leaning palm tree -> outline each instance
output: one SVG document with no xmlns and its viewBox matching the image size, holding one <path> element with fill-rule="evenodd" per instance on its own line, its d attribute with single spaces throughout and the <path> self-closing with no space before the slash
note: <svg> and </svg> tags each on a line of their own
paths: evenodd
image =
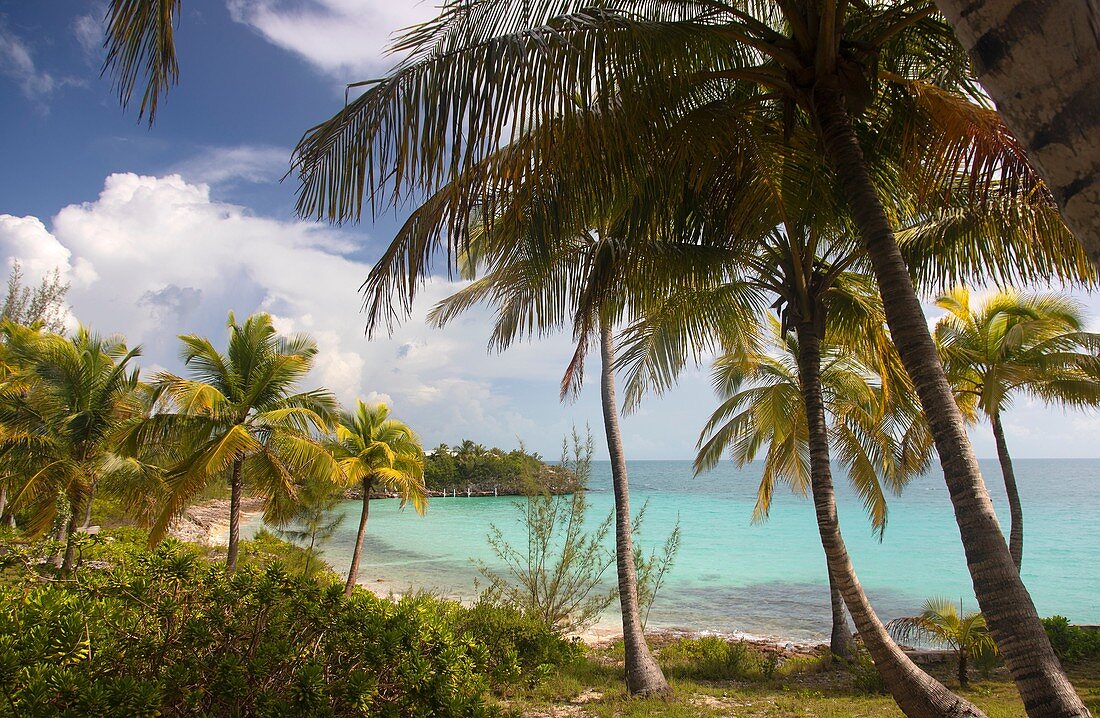
<svg viewBox="0 0 1100 718">
<path fill-rule="evenodd" d="M 141 348 L 128 349 L 121 338 L 98 336 L 81 327 L 71 339 L 4 321 L 0 327 L 4 337 L 5 352 L 17 366 L 0 389 L 0 448 L 5 468 L 17 487 L 12 500 L 13 506 L 25 508 L 30 517 L 25 528 L 32 535 L 42 533 L 56 522 L 56 536 L 65 546 L 60 568 L 67 573 L 72 569 L 75 558 L 74 534 L 89 514 L 92 497 L 100 484 L 128 468 L 117 458 L 114 435 L 121 425 L 142 411 L 137 370 L 132 364 Z M 59 497 L 64 511 L 58 513 Z"/>
<path fill-rule="evenodd" d="M 957 656 L 957 675 L 960 687 L 967 688 L 969 684 L 968 675 L 968 659 L 998 652 L 997 647 L 988 631 L 984 617 L 980 612 L 962 613 L 960 608 L 948 600 L 934 598 L 926 601 L 919 615 L 894 619 L 886 626 L 899 641 L 928 640 L 949 645 Z"/>
<path fill-rule="evenodd" d="M 1011 515 L 1009 548 L 1017 568 L 1021 567 L 1023 551 L 1023 511 L 1002 419 L 1015 394 L 1021 393 L 1049 403 L 1072 407 L 1100 405 L 1100 355 L 1100 335 L 1086 332 L 1079 304 L 1058 294 L 1023 294 L 1009 289 L 996 292 L 976 306 L 971 303 L 970 292 L 962 286 L 940 296 L 935 303 L 948 313 L 936 323 L 935 335 L 948 377 L 960 400 L 975 403 L 992 425 Z"/>
<path fill-rule="evenodd" d="M 242 325 L 230 314 L 227 352 L 219 352 L 207 338 L 196 335 L 181 335 L 183 362 L 190 371 L 190 378 L 163 371 L 154 378 L 158 408 L 151 416 L 135 421 L 122 434 L 128 455 L 139 456 L 145 446 L 165 444 L 171 447 L 172 461 L 164 470 L 164 497 L 150 533 L 151 544 L 161 540 L 170 524 L 201 491 L 223 481 L 230 489 L 230 525 L 226 568 L 231 573 L 237 568 L 242 498 L 247 489 L 264 497 L 264 520 L 278 525 L 292 518 L 299 483 L 309 480 L 325 480 L 336 474 L 336 464 L 317 436 L 327 430 L 337 404 L 329 390 L 293 391 L 311 369 L 318 348 L 308 335 L 278 336 L 269 314 L 253 314 Z"/>
<path fill-rule="evenodd" d="M 894 175 L 920 199 L 945 176 L 962 176 L 958 189 L 980 203 L 988 186 L 999 178 L 1053 206 L 1053 200 L 995 113 L 972 100 L 982 97 L 969 71 L 968 59 L 931 1 L 745 3 L 734 0 L 620 0 L 598 4 L 541 0 L 522 3 L 454 0 L 444 6 L 438 19 L 404 33 L 395 48 L 407 56 L 387 77 L 371 82 L 333 118 L 305 134 L 295 159 L 301 172 L 300 213 L 339 221 L 360 218 L 365 199 L 376 210 L 418 192 L 433 195 L 455 176 L 480 167 L 480 191 L 446 197 L 451 217 L 446 230 L 462 229 L 482 198 L 491 199 L 518 176 L 540 173 L 545 158 L 561 147 L 576 154 L 575 185 L 560 188 L 596 203 L 623 167 L 631 168 L 632 148 L 676 113 L 677 102 L 701 89 L 714 95 L 731 86 L 747 88 L 752 102 L 813 130 L 878 281 L 891 333 L 928 417 L 955 512 L 977 595 L 1031 716 L 1078 715 L 1086 710 L 1058 663 L 1008 551 L 896 237 L 897 215 L 888 210 L 876 156 L 886 148 L 906 148 Z M 595 108 L 615 108 L 630 121 L 599 145 L 556 134 L 550 144 L 532 142 L 518 161 L 486 167 L 480 162 L 533 127 L 556 123 L 566 127 Z M 408 278 L 400 285 L 405 301 L 423 267 L 427 249 L 407 264 Z M 673 178 L 678 193 L 695 186 L 680 175 Z M 731 121 L 724 131 L 737 134 L 739 126 Z M 936 714 L 911 705 L 913 713 Z"/>
<path fill-rule="evenodd" d="M 778 320 L 770 320 L 773 344 L 782 350 L 777 356 L 766 352 L 737 352 L 719 357 L 714 363 L 713 382 L 722 399 L 701 433 L 695 467 L 697 473 L 713 468 L 726 450 L 738 465 L 748 464 L 764 451 L 764 463 L 752 520 L 767 520 L 776 484 L 785 484 L 796 494 L 804 495 L 811 489 L 818 505 L 822 504 L 819 495 L 828 490 L 814 474 L 809 457 L 810 442 L 798 362 L 799 346 L 792 332 L 784 332 Z M 867 348 L 849 339 L 837 345 L 834 330 L 831 342 L 823 343 L 821 378 L 822 393 L 830 420 L 829 439 L 857 494 L 861 498 L 875 531 L 881 537 L 888 521 L 887 493 L 899 494 L 910 478 L 924 470 L 930 460 L 930 439 L 911 390 L 890 377 L 885 380 L 871 367 L 880 364 L 878 358 L 860 360 Z M 831 560 L 828 572 L 833 620 L 831 648 L 834 655 L 845 657 L 850 649 L 841 586 L 851 581 L 842 570 L 838 577 Z M 864 634 L 864 643 L 882 642 L 883 637 L 869 617 L 861 615 L 857 625 L 870 625 L 871 634 Z M 852 599 L 856 612 L 871 613 L 866 597 Z M 823 534 L 833 530 L 828 522 L 821 527 Z"/>
<path fill-rule="evenodd" d="M 345 587 L 345 594 L 350 596 L 356 584 L 368 519 L 371 492 L 376 488 L 397 492 L 403 505 L 411 501 L 416 511 L 422 515 L 425 511 L 427 499 L 424 477 L 424 451 L 416 434 L 403 422 L 390 418 L 390 409 L 383 403 L 368 405 L 360 400 L 355 413 L 342 413 L 337 421 L 335 439 L 330 446 L 342 479 L 347 485 L 358 487 L 361 493 L 362 509 L 351 561 Z"/>
</svg>

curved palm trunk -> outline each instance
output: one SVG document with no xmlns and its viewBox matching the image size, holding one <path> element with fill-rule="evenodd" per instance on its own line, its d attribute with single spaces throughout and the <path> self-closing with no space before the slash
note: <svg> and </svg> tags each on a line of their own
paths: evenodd
<svg viewBox="0 0 1100 718">
<path fill-rule="evenodd" d="M 1078 717 L 1090 715 L 1056 659 L 1027 589 L 1022 582 L 1008 550 L 970 444 L 963 421 L 947 381 L 916 293 L 852 128 L 840 91 L 835 83 L 819 82 L 812 97 L 824 145 L 874 268 L 893 341 L 917 391 L 931 429 L 953 505 L 977 599 L 1001 653 L 1012 674 L 1030 718 Z"/>
<path fill-rule="evenodd" d="M 230 519 L 227 558 L 227 572 L 232 573 L 236 572 L 238 557 L 240 529 L 241 502 L 243 489 L 241 475 L 243 461 L 239 458 L 234 460 L 230 483 L 231 492 Z"/>
<path fill-rule="evenodd" d="M 830 644 L 830 652 L 835 656 L 842 659 L 850 656 L 852 645 L 851 636 L 846 618 L 843 595 L 831 569 L 828 570 L 832 619 L 832 624 Z"/>
<path fill-rule="evenodd" d="M 1067 222 L 1085 246 L 1094 261 L 1100 261 L 1100 126 L 1095 109 L 1100 105 L 1100 56 L 1097 25 L 1097 5 L 1093 2 L 1051 2 L 1047 0 L 936 0 L 938 6 L 951 22 L 974 61 L 975 72 L 1015 135 L 1027 145 L 1029 157 L 1051 188 Z"/>
<path fill-rule="evenodd" d="M 651 695 L 668 693 L 672 690 L 648 647 L 641 624 L 638 603 L 637 581 L 632 542 L 627 470 L 619 426 L 613 366 L 614 362 L 614 345 L 611 328 L 602 322 L 600 329 L 601 349 L 601 395 L 605 429 L 612 471 L 615 502 L 616 562 L 619 595 L 623 626 L 625 659 L 625 674 L 628 692 L 635 695 Z"/>
<path fill-rule="evenodd" d="M 1010 510 L 1010 527 L 1009 550 L 1014 563 L 1019 572 L 1022 564 L 1023 542 L 1023 512 L 1012 463 L 999 414 L 994 414 L 991 418 L 998 454 Z"/>
<path fill-rule="evenodd" d="M 357 582 L 360 561 L 369 514 L 369 504 L 373 481 L 365 477 L 362 481 L 362 505 L 361 516 L 348 575 L 345 586 L 345 595 L 350 597 Z"/>
<path fill-rule="evenodd" d="M 812 322 L 801 322 L 798 327 L 800 383 L 807 419 L 811 475 L 811 489 L 821 541 L 825 550 L 831 576 L 836 581 L 863 641 L 888 689 L 901 709 L 909 718 L 984 717 L 980 709 L 949 691 L 940 683 L 917 667 L 892 640 L 871 606 L 857 578 L 840 531 L 830 467 L 829 443 L 820 378 L 820 339 Z"/>
</svg>

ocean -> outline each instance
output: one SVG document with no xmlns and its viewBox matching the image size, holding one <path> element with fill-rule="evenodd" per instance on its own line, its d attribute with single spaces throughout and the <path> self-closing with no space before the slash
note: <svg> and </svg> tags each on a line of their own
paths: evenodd
<svg viewBox="0 0 1100 718">
<path fill-rule="evenodd" d="M 661 544 L 679 520 L 682 534 L 680 550 L 650 613 L 647 628 L 676 628 L 777 637 L 800 641 L 827 640 L 830 622 L 827 576 L 811 500 L 777 488 L 769 520 L 758 525 L 750 522 L 761 464 L 740 468 L 726 461 L 704 476 L 693 478 L 690 461 L 629 461 L 632 510 L 648 503 L 641 541 L 647 549 Z M 882 619 L 914 614 L 927 597 L 945 597 L 972 609 L 977 607 L 946 487 L 938 468 L 914 480 L 900 497 L 890 497 L 888 526 L 880 542 L 841 469 L 834 467 L 841 527 L 859 578 Z M 1100 460 L 1018 460 L 1014 463 L 1025 513 L 1023 576 L 1041 616 L 1060 614 L 1077 623 L 1100 623 Z M 474 596 L 478 573 L 473 562 L 496 563 L 486 538 L 491 526 L 497 526 L 515 546 L 526 542 L 513 497 L 433 498 L 424 517 L 392 500 L 373 500 L 359 581 L 396 594 L 422 588 L 465 600 Z M 351 500 L 340 505 L 347 518 L 323 549 L 323 557 L 338 571 L 347 571 L 361 505 Z M 596 524 L 612 510 L 610 464 L 594 461 L 590 492 L 589 524 Z M 997 460 L 982 460 L 981 467 L 1006 534 L 1008 511 Z M 619 619 L 613 606 L 601 621 L 611 626 Z"/>
</svg>

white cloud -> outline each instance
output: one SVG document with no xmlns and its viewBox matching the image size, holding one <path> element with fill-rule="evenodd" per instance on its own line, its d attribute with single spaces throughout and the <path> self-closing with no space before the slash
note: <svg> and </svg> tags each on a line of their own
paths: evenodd
<svg viewBox="0 0 1100 718">
<path fill-rule="evenodd" d="M 100 64 L 104 56 L 104 39 L 105 31 L 103 19 L 106 15 L 106 6 L 98 2 L 93 4 L 92 9 L 85 14 L 76 16 L 72 24 L 72 32 L 78 44 L 84 52 L 87 59 L 94 64 Z"/>
<path fill-rule="evenodd" d="M 553 385 L 570 352 L 566 339 L 521 346 L 506 355 L 487 357 L 484 346 L 488 333 L 486 316 L 474 315 L 441 332 L 422 322 L 427 309 L 458 286 L 439 279 L 425 287 L 415 318 L 399 327 L 393 337 L 365 338 L 357 290 L 369 267 L 350 255 L 363 247 L 349 233 L 310 223 L 279 221 L 252 215 L 246 208 L 214 200 L 208 185 L 189 182 L 177 174 L 159 177 L 118 174 L 108 176 L 98 199 L 62 208 L 48 228 L 35 218 L 0 217 L 0 250 L 46 269 L 58 264 L 75 279 L 81 266 L 83 281 L 75 282 L 69 299 L 79 320 L 105 333 L 121 332 L 145 350 L 144 364 L 178 369 L 178 333 L 200 333 L 220 344 L 224 339 L 226 313 L 232 308 L 239 318 L 258 310 L 271 312 L 280 331 L 310 333 L 321 349 L 309 386 L 327 385 L 350 407 L 358 396 L 368 401 L 387 401 L 430 442 L 455 442 L 467 436 L 483 442 L 513 447 L 517 435 L 534 442 L 545 438 L 552 449 L 572 407 L 559 407 Z M 555 433 L 546 434 L 547 416 Z"/>
<path fill-rule="evenodd" d="M 179 174 L 189 181 L 221 186 L 242 182 L 255 183 L 278 183 L 288 170 L 291 153 L 289 149 L 263 145 L 244 145 L 235 147 L 207 147 L 197 155 L 173 167 L 172 172 Z"/>
<path fill-rule="evenodd" d="M 40 109 L 45 110 L 45 102 L 58 86 L 57 80 L 49 73 L 37 68 L 30 46 L 10 29 L 0 17 L 0 73 L 14 81 L 19 87 L 24 96 L 36 103 Z"/>
<path fill-rule="evenodd" d="M 391 63 L 385 52 L 395 32 L 416 23 L 430 19 L 438 13 L 435 1 L 411 0 L 226 0 L 233 20 L 251 26 L 270 42 L 302 57 L 319 69 L 339 77 L 343 81 L 362 79 L 359 74 L 380 70 Z"/>
</svg>

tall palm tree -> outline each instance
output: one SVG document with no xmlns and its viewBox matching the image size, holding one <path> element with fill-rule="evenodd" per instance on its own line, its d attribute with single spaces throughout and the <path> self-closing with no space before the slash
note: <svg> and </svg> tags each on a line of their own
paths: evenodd
<svg viewBox="0 0 1100 718">
<path fill-rule="evenodd" d="M 75 556 L 74 536 L 87 513 L 93 495 L 100 483 L 126 467 L 116 457 L 114 435 L 122 424 L 142 411 L 137 370 L 131 363 L 140 353 L 140 348 L 128 349 L 121 338 L 97 336 L 82 327 L 70 339 L 5 321 L 1 324 L 6 352 L 21 369 L 16 369 L 0 390 L 0 447 L 6 468 L 18 484 L 12 504 L 26 508 L 31 516 L 25 528 L 33 535 L 46 531 L 58 518 L 57 538 L 66 545 L 60 569 L 67 574 L 73 567 Z M 58 515 L 58 497 L 63 497 L 66 516 Z"/>
<path fill-rule="evenodd" d="M 480 301 L 495 306 L 497 315 L 490 346 L 502 350 L 524 335 L 544 335 L 572 324 L 578 347 L 563 379 L 562 394 L 578 391 L 583 377 L 583 360 L 590 341 L 599 340 L 601 404 L 612 474 L 615 505 L 616 571 L 625 650 L 624 670 L 628 691 L 636 695 L 660 695 L 671 690 L 645 639 L 640 611 L 629 499 L 629 479 L 622 442 L 614 371 L 615 357 L 614 323 L 630 311 L 628 297 L 644 297 L 640 278 L 656 279 L 661 260 L 654 256 L 631 257 L 617 241 L 594 231 L 564 238 L 547 254 L 521 236 L 509 235 L 503 246 L 497 237 L 475 230 L 476 237 L 465 257 L 464 273 L 472 278 L 484 263 L 484 273 L 472 284 L 441 302 L 428 317 L 441 326 Z M 622 290 L 619 296 L 608 295 L 606 288 L 610 281 Z M 665 252 L 664 261 L 675 263 L 675 253 Z M 638 270 L 637 263 L 652 267 L 650 271 Z"/>
<path fill-rule="evenodd" d="M 774 344 L 783 350 L 777 357 L 765 352 L 740 352 L 721 356 L 714 362 L 713 383 L 722 400 L 701 433 L 695 467 L 697 473 L 713 468 L 727 449 L 738 466 L 753 462 L 761 451 L 766 451 L 753 519 L 760 522 L 768 518 L 776 483 L 786 484 L 793 492 L 804 495 L 814 486 L 809 459 L 808 430 L 797 363 L 798 343 L 791 332 L 784 333 L 777 319 L 770 321 Z M 910 388 L 896 385 L 893 379 L 882 380 L 871 366 L 879 362 L 860 361 L 859 353 L 866 349 L 849 340 L 838 346 L 835 336 L 825 345 L 821 373 L 822 391 L 830 418 L 829 438 L 857 494 L 861 497 L 875 531 L 881 536 L 887 526 L 887 492 L 898 494 L 910 478 L 924 469 L 930 460 L 930 439 Z M 850 649 L 843 597 L 839 587 L 848 578 L 829 570 L 833 625 L 831 647 L 834 654 L 844 657 Z M 867 602 L 857 601 L 857 611 Z M 870 635 L 864 642 L 877 640 Z"/>
<path fill-rule="evenodd" d="M 985 620 L 980 612 L 962 613 L 960 608 L 949 600 L 932 598 L 926 601 L 919 615 L 894 619 L 886 626 L 901 642 L 914 639 L 929 640 L 947 644 L 957 653 L 957 677 L 962 688 L 968 687 L 968 658 L 997 652 L 997 647 L 988 632 Z"/>
<path fill-rule="evenodd" d="M 1024 294 L 1011 290 L 998 291 L 976 306 L 972 304 L 970 292 L 963 286 L 938 297 L 935 304 L 948 312 L 936 324 L 935 335 L 948 377 L 961 400 L 973 402 L 989 420 L 992 427 L 1011 515 L 1009 548 L 1017 568 L 1021 567 L 1023 551 L 1023 511 L 1003 425 L 1003 415 L 1010 406 L 1014 394 L 1021 393 L 1061 406 L 1088 406 L 1100 403 L 1100 356 L 1100 335 L 1086 332 L 1080 306 L 1075 302 L 1058 294 Z"/>
<path fill-rule="evenodd" d="M 420 191 L 432 195 L 451 178 L 481 166 L 481 192 L 450 197 L 448 230 L 461 228 L 480 203 L 521 174 L 537 173 L 551 145 L 530 143 L 521 163 L 484 168 L 479 163 L 535 125 L 570 122 L 596 107 L 621 107 L 632 124 L 598 147 L 558 136 L 549 138 L 576 150 L 576 175 L 595 203 L 631 147 L 669 115 L 671 105 L 693 88 L 735 85 L 752 89 L 756 102 L 810 127 L 819 141 L 879 284 L 890 332 L 929 419 L 979 600 L 1031 716 L 1078 716 L 1086 710 L 1059 665 L 1009 553 L 894 232 L 895 220 L 883 204 L 879 173 L 872 174 L 876 151 L 892 145 L 911 150 L 898 171 L 916 197 L 927 196 L 919 187 L 945 175 L 965 177 L 958 191 L 971 191 L 976 201 L 997 177 L 1054 202 L 995 113 L 968 100 L 982 96 L 969 72 L 966 56 L 930 0 L 846 3 L 841 0 L 758 4 L 719 0 L 622 0 L 591 7 L 584 3 L 547 0 L 516 4 L 497 0 L 475 3 L 455 1 L 445 5 L 438 19 L 406 32 L 394 47 L 407 56 L 387 77 L 359 85 L 368 88 L 331 119 L 306 133 L 297 149 L 296 162 L 302 174 L 299 212 L 338 221 L 360 218 L 365 199 L 376 210 Z M 419 252 L 400 288 L 411 291 L 424 264 Z M 583 178 L 597 161 L 608 169 Z"/>
<path fill-rule="evenodd" d="M 166 444 L 173 447 L 173 459 L 164 471 L 164 498 L 150 533 L 150 543 L 161 540 L 170 524 L 199 493 L 216 482 L 226 481 L 230 489 L 230 522 L 227 569 L 231 573 L 237 568 L 242 498 L 247 489 L 265 498 L 264 520 L 278 525 L 293 517 L 298 484 L 308 480 L 325 480 L 336 474 L 336 464 L 317 436 L 326 432 L 337 405 L 331 393 L 323 389 L 295 393 L 296 385 L 309 373 L 318 348 L 308 335 L 279 336 L 268 314 L 252 314 L 242 325 L 230 313 L 228 322 L 229 336 L 226 353 L 219 352 L 205 336 L 182 335 L 182 360 L 190 371 L 189 378 L 163 371 L 153 379 L 158 405 L 152 416 L 135 421 L 123 434 L 127 453 L 137 456 L 144 446 Z"/>
<path fill-rule="evenodd" d="M 370 494 L 375 487 L 397 492 L 403 504 L 411 501 L 416 511 L 422 515 L 426 509 L 427 498 L 424 477 L 425 458 L 423 449 L 417 436 L 405 423 L 391 418 L 388 406 L 383 403 L 368 405 L 359 400 L 355 414 L 343 412 L 337 421 L 335 441 L 330 446 L 340 474 L 348 486 L 358 486 L 361 492 L 362 510 L 345 588 L 345 595 L 351 595 L 356 584 L 369 513 Z"/>
</svg>

